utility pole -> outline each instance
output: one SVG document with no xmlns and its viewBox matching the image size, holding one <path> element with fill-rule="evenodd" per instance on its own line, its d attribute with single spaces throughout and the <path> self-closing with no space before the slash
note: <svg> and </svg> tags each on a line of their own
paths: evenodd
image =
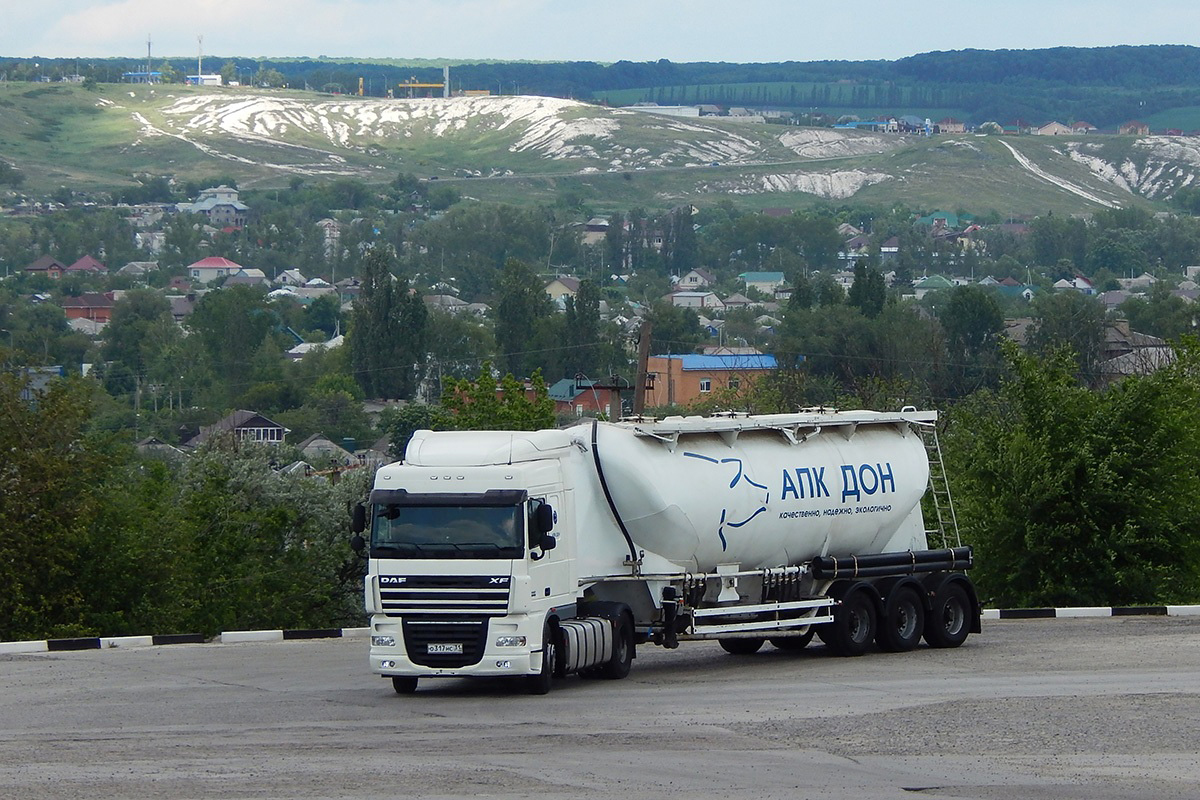
<svg viewBox="0 0 1200 800">
<path fill-rule="evenodd" d="M 198 45 L 197 72 L 196 86 L 200 86 L 203 84 L 202 75 L 202 51 L 203 35 L 197 35 Z"/>
<path fill-rule="evenodd" d="M 639 417 L 643 416 L 645 405 L 645 397 L 649 382 L 648 365 L 648 359 L 650 354 L 652 323 L 649 319 L 643 319 L 639 336 L 637 365 L 636 366 L 632 416 Z"/>
</svg>

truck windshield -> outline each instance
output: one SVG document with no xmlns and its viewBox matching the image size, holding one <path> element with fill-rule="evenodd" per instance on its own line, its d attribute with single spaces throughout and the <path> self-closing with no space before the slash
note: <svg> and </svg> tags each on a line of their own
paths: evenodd
<svg viewBox="0 0 1200 800">
<path fill-rule="evenodd" d="M 372 556 L 387 558 L 520 558 L 523 554 L 523 505 L 487 506 L 416 506 L 392 504 L 375 504 L 372 528 Z"/>
</svg>

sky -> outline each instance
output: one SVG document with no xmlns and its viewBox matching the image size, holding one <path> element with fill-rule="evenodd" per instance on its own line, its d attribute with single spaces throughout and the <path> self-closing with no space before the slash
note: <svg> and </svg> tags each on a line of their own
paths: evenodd
<svg viewBox="0 0 1200 800">
<path fill-rule="evenodd" d="M 445 58 L 466 60 L 703 61 L 751 62 L 895 59 L 921 52 L 968 49 L 1035 49 L 1049 47 L 1200 43 L 1200 2 L 1189 0 L 999 0 L 962 3 L 901 0 L 571 0 L 51 0 L 0 0 L 0 57 L 145 57 L 148 36 L 155 56 L 195 56 L 199 49 L 212 56 L 273 57 Z"/>
</svg>

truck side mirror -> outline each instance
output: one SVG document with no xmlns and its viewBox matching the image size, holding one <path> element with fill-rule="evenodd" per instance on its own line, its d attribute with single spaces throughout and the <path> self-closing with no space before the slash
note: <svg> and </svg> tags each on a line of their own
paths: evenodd
<svg viewBox="0 0 1200 800">
<path fill-rule="evenodd" d="M 350 546 L 357 554 L 361 555 L 364 551 L 366 547 L 366 543 L 364 537 L 356 533 L 350 540 Z"/>
<path fill-rule="evenodd" d="M 553 536 L 545 532 L 541 537 L 539 545 L 543 551 L 548 551 L 554 549 L 557 545 L 557 539 Z"/>
<path fill-rule="evenodd" d="M 366 529 L 366 509 L 361 502 L 355 505 L 352 512 L 351 531 L 356 534 L 360 534 Z"/>
<path fill-rule="evenodd" d="M 544 534 L 552 530 L 554 523 L 554 513 L 552 508 L 549 504 L 541 503 L 536 508 L 534 514 L 534 523 L 536 532 Z"/>
</svg>

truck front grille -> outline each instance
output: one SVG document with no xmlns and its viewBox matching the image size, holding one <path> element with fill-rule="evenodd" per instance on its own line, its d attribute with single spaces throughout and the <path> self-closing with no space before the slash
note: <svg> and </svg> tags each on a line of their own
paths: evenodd
<svg viewBox="0 0 1200 800">
<path fill-rule="evenodd" d="M 406 652 L 413 663 L 434 668 L 452 668 L 468 666 L 479 662 L 484 651 L 488 624 L 488 619 L 469 621 L 406 620 L 402 624 Z"/>
<path fill-rule="evenodd" d="M 464 614 L 491 616 L 501 616 L 507 613 L 511 581 L 509 576 L 408 576 L 380 575 L 379 580 L 381 608 L 385 615 L 393 617 L 417 614 L 422 616 L 441 615 L 460 617 Z"/>
</svg>

